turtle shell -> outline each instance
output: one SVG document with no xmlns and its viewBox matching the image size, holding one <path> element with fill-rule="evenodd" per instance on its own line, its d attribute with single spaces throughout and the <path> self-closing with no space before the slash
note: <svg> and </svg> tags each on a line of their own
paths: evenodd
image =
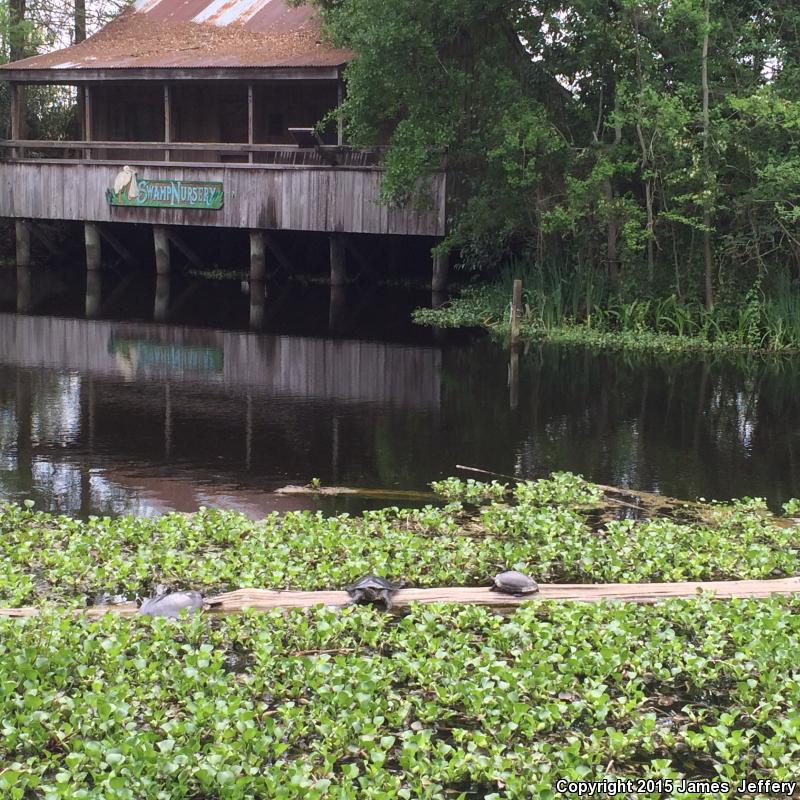
<svg viewBox="0 0 800 800">
<path fill-rule="evenodd" d="M 528 576 L 520 572 L 514 570 L 510 570 L 497 574 L 494 579 L 494 588 L 502 592 L 510 594 L 531 594 L 539 591 L 538 586 L 534 580 Z"/>
<path fill-rule="evenodd" d="M 398 587 L 383 577 L 372 575 L 368 575 L 363 577 L 347 590 L 350 592 L 357 590 L 373 590 L 378 591 L 383 590 L 394 591 Z"/>
<path fill-rule="evenodd" d="M 139 609 L 139 613 L 151 616 L 178 617 L 182 610 L 187 609 L 192 613 L 203 608 L 203 597 L 198 591 L 184 591 L 161 594 L 144 601 Z"/>
</svg>

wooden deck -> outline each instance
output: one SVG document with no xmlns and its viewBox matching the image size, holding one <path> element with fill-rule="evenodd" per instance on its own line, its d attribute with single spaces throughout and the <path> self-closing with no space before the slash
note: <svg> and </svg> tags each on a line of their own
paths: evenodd
<svg viewBox="0 0 800 800">
<path fill-rule="evenodd" d="M 429 604 L 448 603 L 483 606 L 498 611 L 512 610 L 523 603 L 545 600 L 591 602 L 620 601 L 650 604 L 676 598 L 692 598 L 701 594 L 721 599 L 744 598 L 762 598 L 800 593 L 800 577 L 782 579 L 638 584 L 563 584 L 541 585 L 539 593 L 525 597 L 515 597 L 491 591 L 487 588 L 456 587 L 452 588 L 406 589 L 398 591 L 394 598 L 394 611 L 403 611 L 413 603 Z M 343 591 L 278 591 L 258 589 L 242 589 L 206 599 L 207 611 L 220 614 L 238 613 L 246 609 L 261 611 L 294 608 L 310 608 L 315 606 L 344 607 L 350 603 L 349 595 Z M 86 610 L 85 615 L 95 617 L 110 613 L 126 616 L 136 615 L 137 607 L 133 602 L 110 606 L 95 606 Z M 0 609 L 0 616 L 13 617 L 30 617 L 39 613 L 39 608 Z"/>
<path fill-rule="evenodd" d="M 157 162 L 135 164 L 141 179 L 222 182 L 225 202 L 220 210 L 110 206 L 105 196 L 120 168 L 120 161 L 68 161 L 54 158 L 0 161 L 0 217 L 36 219 L 208 226 L 227 228 L 405 235 L 444 237 L 446 218 L 445 207 L 446 181 L 444 172 L 433 175 L 429 186 L 430 202 L 426 209 L 388 207 L 378 201 L 382 170 L 373 167 Z"/>
</svg>

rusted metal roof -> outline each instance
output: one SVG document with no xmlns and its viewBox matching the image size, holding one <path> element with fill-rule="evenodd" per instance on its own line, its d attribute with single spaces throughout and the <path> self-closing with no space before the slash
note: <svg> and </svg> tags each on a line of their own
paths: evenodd
<svg viewBox="0 0 800 800">
<path fill-rule="evenodd" d="M 123 69 L 333 67 L 346 63 L 352 55 L 348 50 L 336 48 L 325 39 L 319 19 L 311 5 L 290 6 L 283 0 L 136 0 L 134 5 L 85 42 L 62 50 L 0 66 L 0 70 L 72 70 Z"/>
</svg>

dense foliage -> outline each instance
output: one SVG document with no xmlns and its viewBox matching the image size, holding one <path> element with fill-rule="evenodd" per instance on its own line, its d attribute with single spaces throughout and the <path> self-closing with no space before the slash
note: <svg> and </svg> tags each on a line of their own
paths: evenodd
<svg viewBox="0 0 800 800">
<path fill-rule="evenodd" d="M 657 606 L 530 603 L 507 619 L 480 608 L 418 607 L 399 620 L 371 609 L 313 610 L 180 622 L 108 617 L 95 622 L 62 616 L 0 621 L 0 793 L 9 800 L 37 799 L 170 800 L 272 798 L 391 800 L 398 798 L 554 798 L 557 779 L 721 777 L 784 780 L 800 778 L 800 694 L 796 656 L 800 643 L 800 602 L 795 599 L 727 602 L 675 601 Z M 678 793 L 645 790 L 624 796 L 653 799 Z M 679 796 L 709 798 L 704 792 Z"/>
<path fill-rule="evenodd" d="M 366 511 L 360 518 L 346 515 L 329 518 L 314 512 L 275 513 L 255 523 L 239 513 L 207 510 L 192 515 L 169 514 L 159 518 L 91 518 L 86 522 L 14 505 L 0 506 L 0 604 L 21 605 L 49 600 L 82 604 L 101 592 L 146 595 L 156 583 L 212 591 L 243 587 L 312 589 L 343 588 L 369 571 L 407 581 L 411 586 L 488 585 L 494 574 L 504 568 L 520 568 L 543 582 L 619 582 L 757 578 L 800 574 L 800 547 L 795 527 L 768 514 L 762 501 L 753 500 L 685 509 L 685 521 L 657 516 L 636 521 L 602 513 L 599 490 L 571 474 L 555 474 L 551 479 L 516 484 L 511 495 L 502 496 L 507 486 L 450 479 L 435 485 L 451 502 L 443 507 Z"/>
<path fill-rule="evenodd" d="M 334 38 L 355 48 L 356 58 L 347 70 L 346 122 L 354 143 L 388 142 L 386 194 L 396 200 L 404 198 L 419 177 L 438 166 L 444 149 L 462 202 L 453 202 L 450 244 L 460 249 L 463 263 L 481 269 L 514 255 L 540 269 L 601 271 L 623 297 L 648 293 L 732 306 L 752 287 L 759 292 L 767 272 L 786 265 L 800 273 L 798 222 L 800 99 L 800 9 L 795 2 L 754 0 L 613 0 L 510 2 L 503 0 L 320 0 Z"/>
</svg>

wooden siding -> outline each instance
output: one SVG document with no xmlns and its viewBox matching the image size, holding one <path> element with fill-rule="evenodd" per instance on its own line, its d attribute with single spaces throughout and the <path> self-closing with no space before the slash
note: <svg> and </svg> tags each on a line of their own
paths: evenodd
<svg viewBox="0 0 800 800">
<path fill-rule="evenodd" d="M 0 217 L 107 222 L 146 223 L 165 225 L 194 225 L 237 228 L 433 236 L 438 237 L 445 235 L 445 174 L 436 174 L 430 181 L 430 207 L 421 211 L 414 208 L 391 208 L 378 202 L 381 170 L 373 168 L 224 165 L 196 165 L 153 163 L 136 165 L 140 178 L 194 181 L 221 181 L 224 186 L 224 207 L 216 211 L 188 209 L 110 207 L 104 195 L 120 168 L 120 163 L 30 160 L 15 162 L 0 162 Z"/>
</svg>

